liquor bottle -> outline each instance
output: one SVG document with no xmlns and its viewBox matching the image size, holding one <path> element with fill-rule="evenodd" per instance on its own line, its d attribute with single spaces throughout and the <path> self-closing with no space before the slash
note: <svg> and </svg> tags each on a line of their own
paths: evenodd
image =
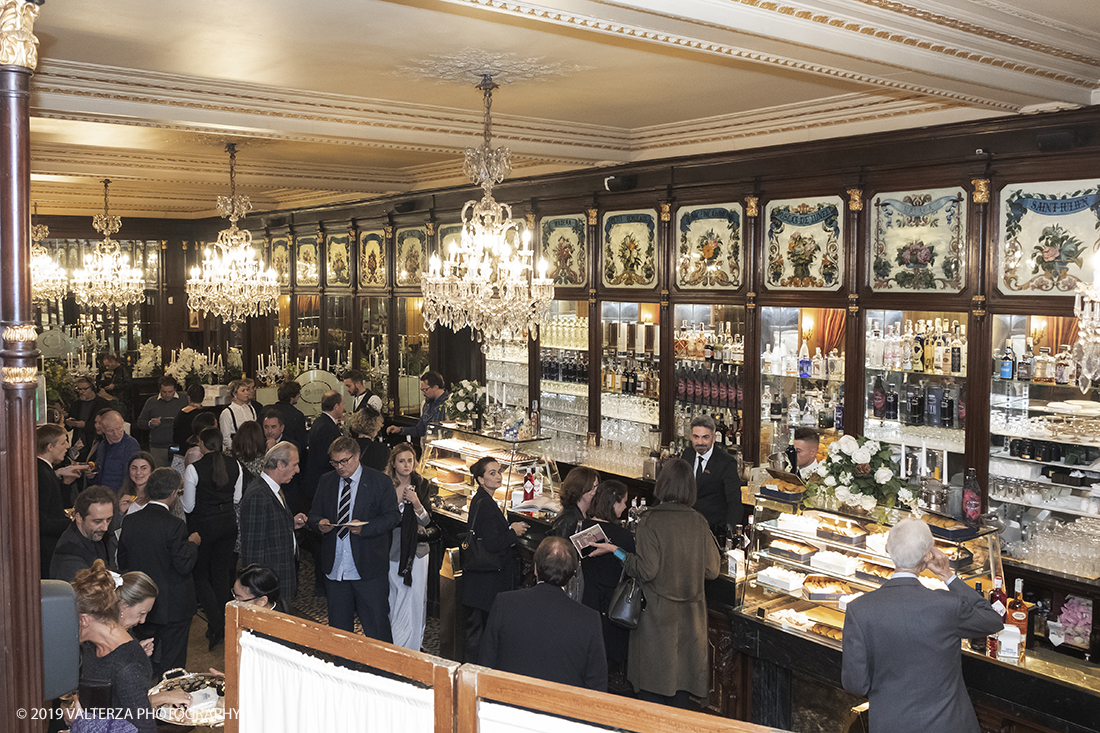
<svg viewBox="0 0 1100 733">
<path fill-rule="evenodd" d="M 687 321 L 683 320 L 680 329 L 676 330 L 674 337 L 674 358 L 679 359 L 687 358 Z"/>
<path fill-rule="evenodd" d="M 829 403 L 822 402 L 817 417 L 817 427 L 820 429 L 828 429 L 834 427 L 835 404 L 835 400 L 830 399 Z"/>
<path fill-rule="evenodd" d="M 941 400 L 940 419 L 941 417 L 941 426 L 945 428 L 954 428 L 954 422 L 955 402 L 949 389 L 945 388 L 943 392 L 943 396 Z"/>
<path fill-rule="evenodd" d="M 825 379 L 825 360 L 822 355 L 820 347 L 816 347 L 814 356 L 811 360 L 810 376 L 816 379 Z"/>
<path fill-rule="evenodd" d="M 1003 619 L 1007 610 L 1007 605 L 1008 599 L 1003 589 L 1003 580 L 1001 576 L 995 576 L 993 581 L 994 585 L 993 589 L 989 592 L 989 600 L 994 611 L 998 613 Z"/>
<path fill-rule="evenodd" d="M 919 385 L 915 385 L 908 397 L 908 410 L 909 424 L 913 426 L 922 426 L 924 423 L 924 389 Z"/>
<path fill-rule="evenodd" d="M 714 342 L 713 335 L 706 331 L 702 337 L 703 349 L 703 358 L 708 364 L 714 361 Z"/>
<path fill-rule="evenodd" d="M 1022 642 L 1026 639 L 1029 626 L 1028 609 L 1023 599 L 1023 579 L 1018 577 L 1015 581 L 1013 598 L 1008 601 L 1005 617 L 1005 623 L 1015 626 L 1020 630 Z"/>
<path fill-rule="evenodd" d="M 700 378 L 701 392 L 701 396 L 699 400 L 700 404 L 707 405 L 711 405 L 711 398 L 712 388 L 711 373 L 707 367 L 700 367 L 699 371 L 701 372 Z"/>
<path fill-rule="evenodd" d="M 1068 345 L 1061 345 L 1060 350 L 1055 359 L 1055 366 L 1054 371 L 1055 379 L 1055 383 L 1064 385 L 1069 384 L 1073 381 L 1075 374 L 1075 366 L 1071 358 Z"/>
<path fill-rule="evenodd" d="M 923 332 L 923 322 L 918 320 L 913 335 L 913 341 L 911 359 L 913 372 L 924 372 L 924 356 L 925 338 Z"/>
<path fill-rule="evenodd" d="M 962 346 L 961 361 L 961 370 L 960 375 L 965 377 L 967 368 L 967 362 L 968 344 L 966 334 L 966 324 L 960 324 L 958 329 Z"/>
<path fill-rule="evenodd" d="M 933 336 L 934 344 L 932 351 L 933 355 L 933 367 L 932 371 L 935 373 L 943 373 L 942 367 L 944 360 L 944 342 L 942 328 L 942 323 L 940 318 L 935 318 L 935 328 Z"/>
<path fill-rule="evenodd" d="M 783 349 L 781 357 L 782 374 L 786 376 L 798 376 L 798 355 L 795 353 L 790 353 Z"/>
<path fill-rule="evenodd" d="M 796 394 L 792 393 L 789 399 L 787 410 L 788 423 L 792 428 L 799 425 L 800 423 L 801 412 Z"/>
<path fill-rule="evenodd" d="M 804 339 L 799 350 L 798 361 L 798 377 L 807 378 L 811 377 L 812 362 L 809 353 L 808 344 Z"/>
<path fill-rule="evenodd" d="M 885 411 L 884 418 L 890 420 L 898 420 L 898 394 L 895 390 L 893 383 L 888 383 L 885 404 Z"/>
<path fill-rule="evenodd" d="M 1017 365 L 1016 374 L 1017 381 L 1031 381 L 1033 374 L 1034 359 L 1033 348 L 1033 339 L 1029 336 L 1026 341 L 1025 351 L 1020 357 Z"/>
<path fill-rule="evenodd" d="M 774 362 L 775 356 L 772 351 L 770 344 L 766 344 L 764 354 L 762 355 L 761 372 L 763 374 L 774 374 Z"/>
<path fill-rule="evenodd" d="M 770 404 L 769 412 L 771 419 L 777 421 L 781 419 L 783 410 L 778 389 L 772 396 L 772 400 Z"/>
<path fill-rule="evenodd" d="M 767 422 L 771 417 L 771 403 L 772 397 L 770 385 L 765 385 L 764 388 L 761 400 L 761 422 Z"/>
<path fill-rule="evenodd" d="M 970 649 L 975 652 L 981 654 L 985 653 L 987 646 L 987 637 L 982 636 L 980 637 L 971 637 L 968 641 Z M 979 580 L 974 587 L 978 594 L 984 596 L 982 584 Z"/>
<path fill-rule="evenodd" d="M 722 408 L 728 408 L 730 405 L 729 392 L 730 394 L 730 380 L 728 372 L 719 367 L 717 375 L 718 396 L 717 401 L 717 405 Z"/>
<path fill-rule="evenodd" d="M 1016 359 L 1014 351 L 1011 344 L 1011 339 L 1006 339 L 1005 347 L 1001 354 L 1001 364 L 999 378 L 1005 380 L 1010 380 L 1015 377 L 1016 363 Z"/>
<path fill-rule="evenodd" d="M 676 383 L 676 400 L 680 403 L 687 402 L 686 368 L 682 362 L 677 362 L 675 373 Z"/>
<path fill-rule="evenodd" d="M 616 362 L 614 376 L 613 392 L 622 393 L 623 387 L 624 370 L 621 362 Z"/>
<path fill-rule="evenodd" d="M 725 343 L 725 338 L 723 334 L 721 322 L 717 322 L 713 342 L 712 355 L 712 359 L 715 364 L 720 364 L 724 361 Z"/>
<path fill-rule="evenodd" d="M 1049 384 L 1053 384 L 1055 380 L 1054 358 L 1050 354 L 1050 347 L 1040 347 L 1039 351 L 1039 355 L 1035 357 L 1033 368 L 1033 381 L 1037 383 Z"/>
<path fill-rule="evenodd" d="M 924 360 L 924 373 L 935 373 L 936 369 L 936 343 L 935 334 L 932 328 L 932 322 L 930 319 L 923 324 L 925 339 L 923 352 Z"/>
<path fill-rule="evenodd" d="M 702 367 L 697 367 L 694 371 L 694 385 L 695 391 L 694 395 L 696 404 L 705 404 L 703 400 L 703 385 L 704 377 Z"/>
<path fill-rule="evenodd" d="M 963 511 L 965 524 L 972 528 L 978 528 L 981 509 L 981 493 L 975 468 L 969 468 L 964 482 L 963 493 Z"/>
<path fill-rule="evenodd" d="M 962 357 L 963 348 L 958 326 L 956 325 L 954 331 L 954 335 L 951 342 L 950 353 L 950 369 L 952 374 L 961 375 L 963 371 L 963 355 Z"/>
<path fill-rule="evenodd" d="M 834 421 L 834 428 L 837 433 L 842 433 L 844 428 L 844 412 L 843 399 L 841 398 L 835 402 Z"/>
<path fill-rule="evenodd" d="M 644 363 L 640 368 L 636 370 L 635 377 L 635 394 L 640 397 L 645 397 L 647 394 L 647 371 Z"/>
<path fill-rule="evenodd" d="M 900 343 L 900 369 L 904 371 L 911 371 L 913 366 L 913 356 L 912 354 L 913 344 L 912 321 L 906 321 L 905 331 Z"/>
<path fill-rule="evenodd" d="M 716 411 L 714 417 L 716 425 L 716 430 L 714 437 L 715 442 L 721 445 L 725 445 L 725 437 L 728 431 L 728 427 L 724 420 L 724 419 L 720 412 Z"/>
<path fill-rule="evenodd" d="M 876 376 L 873 385 L 871 397 L 872 413 L 875 418 L 884 418 L 885 414 L 886 396 L 886 390 L 881 376 Z"/>
</svg>

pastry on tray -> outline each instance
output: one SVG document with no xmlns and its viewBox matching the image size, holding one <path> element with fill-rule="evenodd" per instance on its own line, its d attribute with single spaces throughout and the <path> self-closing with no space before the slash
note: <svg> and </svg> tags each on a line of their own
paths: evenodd
<svg viewBox="0 0 1100 733">
<path fill-rule="evenodd" d="M 866 575 L 875 577 L 884 581 L 890 578 L 895 569 L 867 561 L 863 561 L 858 565 L 857 572 Z"/>
<path fill-rule="evenodd" d="M 853 538 L 867 535 L 867 531 L 854 522 L 849 522 L 838 518 L 826 516 L 822 516 L 818 518 L 818 529 L 839 536 Z"/>
<path fill-rule="evenodd" d="M 774 550 L 792 555 L 806 556 L 817 552 L 817 548 L 815 547 L 784 539 L 773 539 L 769 545 L 768 550 Z"/>
<path fill-rule="evenodd" d="M 809 592 L 813 594 L 827 594 L 848 595 L 854 591 L 846 582 L 828 577 L 818 575 L 814 575 L 806 578 L 802 586 Z"/>
<path fill-rule="evenodd" d="M 821 623 L 815 623 L 810 629 L 811 632 L 821 635 L 834 640 L 841 641 L 842 639 L 842 634 L 841 630 Z"/>
</svg>

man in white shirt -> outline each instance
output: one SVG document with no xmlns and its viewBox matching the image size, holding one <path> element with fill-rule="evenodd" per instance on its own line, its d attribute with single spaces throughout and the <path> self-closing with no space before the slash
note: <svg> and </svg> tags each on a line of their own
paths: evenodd
<svg viewBox="0 0 1100 733">
<path fill-rule="evenodd" d="M 796 464 L 795 473 L 806 482 L 816 471 L 819 465 L 817 458 L 819 446 L 819 436 L 813 428 L 807 427 L 799 427 L 794 430 L 793 442 Z"/>
<path fill-rule="evenodd" d="M 353 407 L 352 412 L 360 411 L 368 405 L 381 414 L 383 405 L 381 398 L 366 387 L 364 372 L 357 370 L 351 370 L 346 373 L 343 382 L 346 390 L 353 398 Z"/>
</svg>

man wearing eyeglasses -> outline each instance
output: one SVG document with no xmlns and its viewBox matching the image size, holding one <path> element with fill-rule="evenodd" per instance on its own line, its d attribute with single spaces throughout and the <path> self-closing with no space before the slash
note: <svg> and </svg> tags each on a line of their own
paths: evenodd
<svg viewBox="0 0 1100 733">
<path fill-rule="evenodd" d="M 79 446 L 74 462 L 81 463 L 86 461 L 91 448 L 96 439 L 94 417 L 100 410 L 110 408 L 112 403 L 97 395 L 93 383 L 86 377 L 78 377 L 75 381 L 77 399 L 72 402 L 68 409 L 68 417 L 65 422 L 65 426 L 73 431 L 72 446 Z"/>
<path fill-rule="evenodd" d="M 354 630 L 354 618 L 358 616 L 366 636 L 388 642 L 392 641 L 389 619 L 388 582 L 390 532 L 401 521 L 392 480 L 383 473 L 360 464 L 358 443 L 350 437 L 340 437 L 332 443 L 328 453 L 333 470 L 321 476 L 309 518 L 309 525 L 322 534 L 320 571 L 326 579 L 329 622 L 331 626 L 350 632 Z"/>
<path fill-rule="evenodd" d="M 429 371 L 422 376 L 420 382 L 420 389 L 425 401 L 422 406 L 421 415 L 416 425 L 405 427 L 392 425 L 387 428 L 387 434 L 401 434 L 417 438 L 423 438 L 427 433 L 428 424 L 442 422 L 445 416 L 444 405 L 449 395 L 445 389 L 442 375 L 435 371 Z"/>
</svg>

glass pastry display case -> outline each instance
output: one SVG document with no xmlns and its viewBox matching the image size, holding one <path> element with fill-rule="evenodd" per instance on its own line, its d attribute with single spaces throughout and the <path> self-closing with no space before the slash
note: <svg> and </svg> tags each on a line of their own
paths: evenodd
<svg viewBox="0 0 1100 733">
<path fill-rule="evenodd" d="M 967 313 L 896 310 L 871 310 L 866 313 L 865 387 L 867 391 L 864 420 L 864 433 L 867 437 L 897 446 L 903 478 L 918 479 L 922 486 L 921 503 L 925 508 L 961 516 L 961 507 L 955 507 L 950 498 L 959 494 L 968 465 L 965 454 L 967 341 L 966 330 Z"/>
<path fill-rule="evenodd" d="M 448 422 L 430 426 L 418 472 L 433 483 L 437 489 L 434 506 L 465 519 L 470 500 L 478 487 L 470 472 L 470 467 L 479 459 L 490 456 L 502 466 L 503 485 L 496 491 L 495 499 L 500 507 L 523 513 L 527 517 L 550 521 L 561 509 L 556 493 L 560 480 L 556 462 L 544 452 L 550 440 L 546 437 L 512 440 L 460 428 Z M 535 496 L 531 499 L 523 499 L 525 480 Z"/>
<path fill-rule="evenodd" d="M 767 465 L 773 456 L 781 456 L 791 443 L 793 431 L 801 426 L 842 433 L 844 424 L 843 408 L 844 396 L 846 311 L 839 309 L 764 307 L 761 311 L 760 329 L 763 352 L 760 357 L 761 402 L 760 464 Z"/>
<path fill-rule="evenodd" d="M 674 349 L 675 397 L 674 452 L 680 453 L 690 441 L 690 422 L 696 415 L 707 414 L 714 418 L 717 428 L 716 438 L 728 449 L 740 449 L 742 435 L 745 309 L 741 306 L 679 304 L 674 307 Z"/>
<path fill-rule="evenodd" d="M 890 525 L 877 523 L 874 518 L 828 509 L 802 509 L 797 501 L 779 501 L 759 493 L 755 507 L 756 519 L 749 549 L 747 580 L 743 585 L 742 611 L 828 644 L 841 645 L 845 609 L 851 600 L 880 586 L 895 570 L 884 546 Z M 987 536 L 992 530 L 971 530 L 964 524 L 934 514 L 921 517 L 928 522 L 938 548 L 947 554 L 957 575 L 970 584 L 982 580 L 984 589 L 990 589 Z M 945 588 L 943 582 L 926 570 L 919 580 L 929 588 Z M 890 518 L 894 522 L 912 516 L 906 511 L 892 511 Z"/>
</svg>

